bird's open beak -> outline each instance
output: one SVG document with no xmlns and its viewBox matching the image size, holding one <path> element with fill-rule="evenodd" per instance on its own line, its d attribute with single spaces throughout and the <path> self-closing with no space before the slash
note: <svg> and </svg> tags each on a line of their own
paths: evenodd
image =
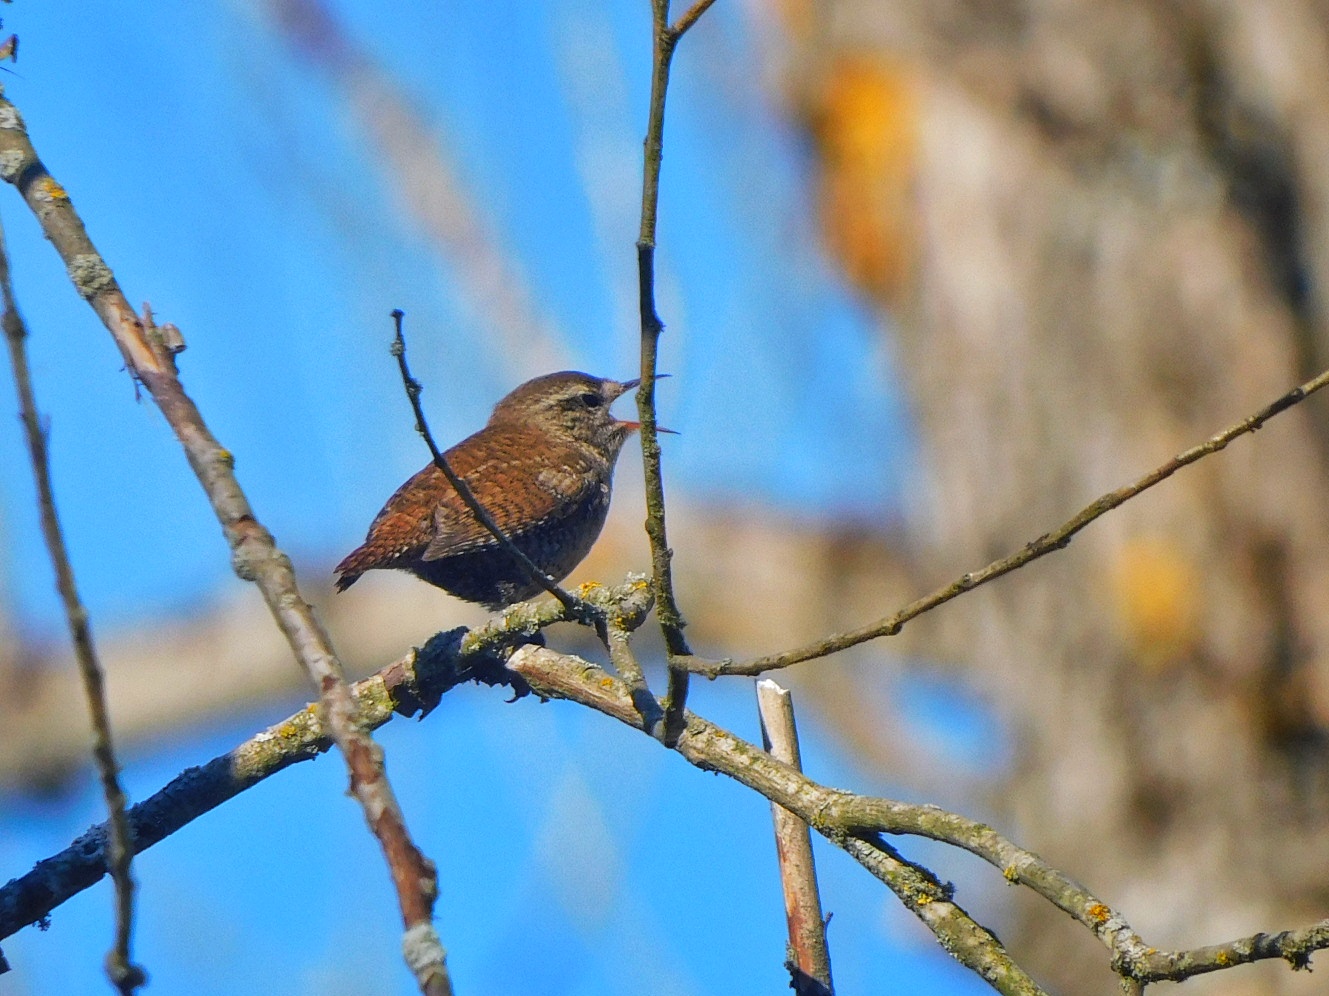
<svg viewBox="0 0 1329 996">
<path fill-rule="evenodd" d="M 636 388 L 640 385 L 640 378 L 634 378 L 620 383 L 621 390 L 620 395 L 628 392 Z M 640 423 L 635 421 L 624 421 L 620 422 L 631 430 L 640 430 Z M 657 433 L 680 434 L 674 430 L 663 427 L 657 425 L 656 429 Z M 656 375 L 656 380 L 667 378 L 672 375 L 665 373 L 661 373 Z"/>
<path fill-rule="evenodd" d="M 620 390 L 617 396 L 620 396 L 638 387 L 641 382 L 641 378 L 635 378 L 619 383 Z M 668 378 L 672 375 L 668 373 L 657 373 L 655 376 L 656 381 Z"/>
<path fill-rule="evenodd" d="M 629 430 L 636 431 L 640 430 L 641 424 L 636 421 L 632 421 L 620 420 L 619 424 L 626 426 Z M 673 434 L 677 435 L 680 434 L 678 431 L 657 425 L 656 430 L 657 433 Z"/>
</svg>

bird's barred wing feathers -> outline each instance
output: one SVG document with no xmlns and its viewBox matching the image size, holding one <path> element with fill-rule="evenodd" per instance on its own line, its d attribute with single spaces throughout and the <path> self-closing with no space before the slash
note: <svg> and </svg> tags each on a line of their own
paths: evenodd
<svg viewBox="0 0 1329 996">
<path fill-rule="evenodd" d="M 483 478 L 486 483 L 483 494 L 474 494 L 494 521 L 511 539 L 518 540 L 524 532 L 549 522 L 559 511 L 577 508 L 590 490 L 601 486 L 587 455 L 572 447 L 551 453 L 547 437 L 527 438 L 525 433 L 504 433 L 498 445 L 491 446 L 484 460 L 456 472 L 469 484 Z M 496 545 L 497 541 L 449 485 L 434 511 L 432 535 L 421 557 L 428 562 Z"/>
</svg>

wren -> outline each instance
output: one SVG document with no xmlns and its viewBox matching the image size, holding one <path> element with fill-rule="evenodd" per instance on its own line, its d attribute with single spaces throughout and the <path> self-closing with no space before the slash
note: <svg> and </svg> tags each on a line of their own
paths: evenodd
<svg viewBox="0 0 1329 996">
<path fill-rule="evenodd" d="M 599 536 L 609 509 L 614 466 L 625 442 L 640 424 L 616 419 L 609 409 L 616 399 L 639 384 L 638 380 L 618 382 L 570 370 L 542 376 L 524 383 L 499 401 L 485 427 L 445 452 L 446 462 L 516 547 L 557 583 L 581 562 Z M 337 564 L 337 590 L 344 591 L 367 570 L 401 569 L 460 598 L 496 610 L 538 594 L 542 589 L 475 516 L 433 462 L 402 484 L 371 523 L 365 542 Z"/>
</svg>

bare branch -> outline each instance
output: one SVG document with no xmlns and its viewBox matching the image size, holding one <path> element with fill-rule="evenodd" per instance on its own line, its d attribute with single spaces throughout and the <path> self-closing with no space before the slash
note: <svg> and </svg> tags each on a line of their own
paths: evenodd
<svg viewBox="0 0 1329 996">
<path fill-rule="evenodd" d="M 127 301 L 110 268 L 92 242 L 65 189 L 50 175 L 30 142 L 18 109 L 0 94 L 0 177 L 15 185 L 65 263 L 72 283 L 101 319 L 121 351 L 131 375 L 148 390 L 176 434 L 216 514 L 232 552 L 232 565 L 238 576 L 256 583 L 295 655 L 318 690 L 325 723 L 347 762 L 351 788 L 383 850 L 398 896 L 403 922 L 419 956 L 410 963 L 423 992 L 451 992 L 442 947 L 433 931 L 432 913 L 437 891 L 436 870 L 411 839 L 384 767 L 382 750 L 360 726 L 356 705 L 330 641 L 300 593 L 292 566 L 255 515 L 233 472 L 234 457 L 217 442 L 177 376 L 174 353 L 160 330 L 141 320 Z"/>
<path fill-rule="evenodd" d="M 4 233 L 0 227 L 0 294 L 3 300 L 3 326 L 6 337 L 37 491 L 42 531 L 56 577 L 56 585 L 62 601 L 93 727 L 93 753 L 108 811 L 107 864 L 115 886 L 115 932 L 113 946 L 105 961 L 110 982 L 123 994 L 130 996 L 147 981 L 145 971 L 131 960 L 135 884 L 131 872 L 133 848 L 125 810 L 126 798 L 120 782 L 104 688 L 103 670 L 98 657 L 86 606 L 82 603 L 57 512 L 51 476 L 46 434 L 40 422 L 26 351 L 27 328 L 19 312 L 13 292 Z"/>
<path fill-rule="evenodd" d="M 669 34 L 675 42 L 688 31 L 716 0 L 697 0 L 669 29 Z"/>
<path fill-rule="evenodd" d="M 1257 431 L 1270 419 L 1296 405 L 1329 384 L 1328 369 L 1235 424 L 1183 452 L 1133 482 L 1099 497 L 1058 528 L 1026 544 L 1021 550 L 964 576 L 905 607 L 895 614 L 851 631 L 832 635 L 820 641 L 799 648 L 740 662 L 724 661 L 718 663 L 695 659 L 687 664 L 694 672 L 713 678 L 723 675 L 756 675 L 832 654 L 881 637 L 896 635 L 912 619 L 986 583 L 1011 572 L 1040 557 L 1068 546 L 1073 537 L 1092 522 L 1185 467 L 1221 450 L 1239 436 Z"/>
<path fill-rule="evenodd" d="M 938 881 L 931 872 L 919 865 L 907 861 L 893 848 L 875 835 L 863 839 L 848 837 L 842 846 L 845 850 L 891 889 L 906 907 L 931 930 L 948 953 L 985 980 L 997 991 L 1005 996 L 1048 996 L 1018 965 L 997 938 L 971 918 L 967 912 L 953 901 L 953 888 Z"/>
<path fill-rule="evenodd" d="M 1147 950 L 1132 960 L 1114 966 L 1117 971 L 1142 984 L 1168 980 L 1181 981 L 1192 976 L 1214 972 L 1264 959 L 1279 958 L 1286 960 L 1293 969 L 1310 970 L 1310 955 L 1315 951 L 1329 948 L 1329 918 L 1309 927 L 1270 934 L 1262 933 L 1220 944 L 1179 952 Z"/>
</svg>

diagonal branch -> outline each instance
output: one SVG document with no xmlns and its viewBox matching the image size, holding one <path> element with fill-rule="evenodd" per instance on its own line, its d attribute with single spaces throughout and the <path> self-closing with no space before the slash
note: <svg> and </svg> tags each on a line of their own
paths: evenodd
<svg viewBox="0 0 1329 996">
<path fill-rule="evenodd" d="M 112 983 L 122 994 L 131 994 L 146 983 L 146 973 L 131 960 L 135 885 L 131 873 L 133 847 L 126 812 L 126 797 L 120 782 L 104 688 L 104 674 L 97 653 L 86 608 L 82 603 L 55 504 L 46 435 L 39 417 L 25 346 L 28 332 L 15 301 L 3 231 L 0 227 L 0 294 L 3 300 L 2 326 L 7 340 L 38 497 L 42 530 L 55 573 L 57 589 L 62 599 L 93 728 L 93 753 L 109 814 L 108 823 L 107 864 L 115 886 L 115 938 L 105 963 Z"/>
<path fill-rule="evenodd" d="M 803 647 L 745 661 L 706 662 L 695 659 L 687 663 L 692 671 L 713 678 L 723 675 L 755 675 L 823 657 L 884 636 L 894 636 L 912 619 L 990 581 L 1007 574 L 1036 559 L 1066 547 L 1075 535 L 1095 520 L 1171 476 L 1179 470 L 1221 450 L 1239 436 L 1257 431 L 1270 419 L 1296 405 L 1329 384 L 1328 369 L 1235 424 L 1183 452 L 1133 482 L 1099 497 L 1058 528 L 1026 544 L 1021 550 L 968 574 L 916 601 L 892 615 L 851 631 L 832 635 Z"/>
<path fill-rule="evenodd" d="M 233 456 L 218 443 L 179 380 L 175 364 L 177 345 L 166 342 L 161 330 L 136 316 L 108 265 L 93 244 L 65 189 L 51 176 L 33 148 L 17 108 L 0 93 L 0 177 L 16 186 L 66 265 L 72 283 L 98 315 L 120 349 L 131 376 L 148 390 L 179 440 L 213 508 L 231 550 L 234 572 L 258 586 L 278 625 L 318 692 L 324 719 L 350 770 L 350 787 L 384 853 L 394 883 L 410 949 L 408 961 L 424 993 L 451 993 L 443 948 L 431 923 L 437 891 L 436 870 L 411 839 L 384 767 L 383 751 L 361 727 L 356 705 L 331 642 L 300 593 L 292 564 L 257 518 L 235 476 Z"/>
<path fill-rule="evenodd" d="M 848 836 L 841 846 L 866 869 L 890 888 L 907 908 L 932 931 L 947 952 L 986 981 L 1003 996 L 1048 996 L 1013 959 L 998 939 L 974 920 L 953 900 L 953 887 L 940 882 L 930 871 L 905 859 L 878 835 L 872 834 L 862 838 Z"/>
</svg>

